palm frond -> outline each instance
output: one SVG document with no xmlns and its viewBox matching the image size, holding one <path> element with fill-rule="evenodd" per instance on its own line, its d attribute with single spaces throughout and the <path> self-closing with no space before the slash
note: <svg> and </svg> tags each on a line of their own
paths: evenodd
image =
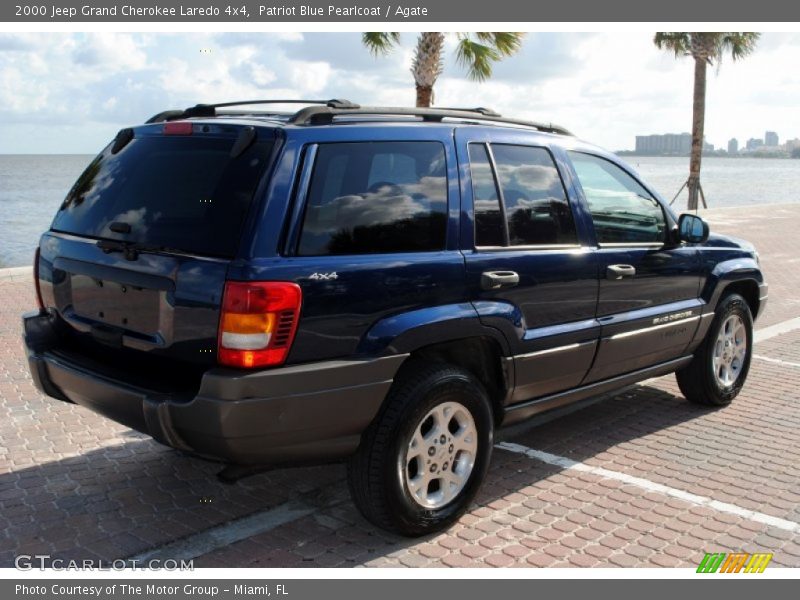
<svg viewBox="0 0 800 600">
<path fill-rule="evenodd" d="M 492 64 L 518 52 L 521 46 L 524 33 L 510 32 L 477 32 L 473 34 L 461 32 L 456 34 L 459 41 L 456 50 L 456 59 L 458 64 L 467 69 L 467 76 L 471 79 L 477 81 L 484 81 L 492 75 Z"/>
<path fill-rule="evenodd" d="M 525 34 L 520 32 L 476 32 L 475 36 L 477 40 L 496 49 L 501 58 L 511 56 L 519 51 Z"/>
<path fill-rule="evenodd" d="M 720 35 L 719 48 L 719 58 L 729 53 L 731 57 L 734 61 L 739 60 L 753 53 L 760 37 L 760 33 L 750 32 L 726 32 Z"/>
<path fill-rule="evenodd" d="M 374 56 L 385 55 L 389 53 L 400 41 L 400 32 L 366 32 L 362 34 L 362 42 L 370 51 Z"/>
<path fill-rule="evenodd" d="M 467 37 L 463 37 L 459 42 L 456 51 L 456 58 L 458 64 L 467 69 L 467 76 L 471 79 L 479 82 L 484 81 L 490 77 L 492 73 L 492 63 L 501 58 L 497 50 L 492 47 L 473 40 Z"/>
<path fill-rule="evenodd" d="M 657 32 L 654 37 L 654 43 L 657 48 L 665 50 L 672 51 L 676 57 L 685 55 L 689 53 L 691 46 L 691 40 L 690 33 L 684 32 Z"/>
</svg>

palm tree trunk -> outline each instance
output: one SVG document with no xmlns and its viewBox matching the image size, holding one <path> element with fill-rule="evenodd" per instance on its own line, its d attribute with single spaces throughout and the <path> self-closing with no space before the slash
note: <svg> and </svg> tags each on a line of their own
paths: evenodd
<svg viewBox="0 0 800 600">
<path fill-rule="evenodd" d="M 424 86 L 416 85 L 416 107 L 430 107 L 432 103 L 432 98 L 433 88 L 430 86 Z"/>
<path fill-rule="evenodd" d="M 703 145 L 704 141 L 704 124 L 707 66 L 706 58 L 696 57 L 695 62 L 693 110 L 692 142 L 689 177 L 687 182 L 688 192 L 688 210 L 697 210 L 700 185 L 700 175 Z"/>
<path fill-rule="evenodd" d="M 442 51 L 444 46 L 445 36 L 440 32 L 423 32 L 419 36 L 411 70 L 414 78 L 417 92 L 416 101 L 417 107 L 430 107 L 433 99 L 433 88 L 442 70 Z"/>
</svg>

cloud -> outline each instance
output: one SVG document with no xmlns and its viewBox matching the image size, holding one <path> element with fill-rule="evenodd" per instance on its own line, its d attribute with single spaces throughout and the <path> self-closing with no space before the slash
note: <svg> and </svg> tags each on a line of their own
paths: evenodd
<svg viewBox="0 0 800 600">
<path fill-rule="evenodd" d="M 144 68 L 147 63 L 147 56 L 140 43 L 136 41 L 131 34 L 102 32 L 101 33 L 87 34 L 77 43 L 73 51 L 73 59 L 76 65 L 83 65 L 89 67 L 111 67 L 115 69 L 128 69 L 135 70 Z"/>
<path fill-rule="evenodd" d="M 342 97 L 364 104 L 412 105 L 415 94 L 409 70 L 416 34 L 402 33 L 402 45 L 387 56 L 374 57 L 363 47 L 359 33 L 76 33 L 0 34 L 0 152 L 96 152 L 122 127 L 138 123 L 165 109 L 185 107 L 201 102 L 278 97 Z M 495 65 L 493 79 L 480 84 L 466 80 L 464 70 L 454 63 L 452 36 L 448 41 L 445 70 L 435 89 L 435 102 L 441 106 L 488 106 L 506 115 L 562 124 L 582 137 L 612 149 L 631 148 L 637 134 L 687 131 L 691 124 L 692 61 L 678 59 L 652 46 L 652 33 L 529 33 L 519 54 Z M 762 137 L 765 129 L 777 130 L 782 139 L 800 136 L 800 82 L 795 65 L 800 64 L 800 34 L 769 34 L 764 34 L 755 54 L 740 62 L 725 61 L 720 68 L 709 73 L 707 109 L 707 140 L 720 145 L 732 137 Z"/>
<path fill-rule="evenodd" d="M 36 46 L 35 40 L 28 35 L 20 34 L 0 33 L 0 52 L 23 51 L 27 51 L 34 50 Z"/>
</svg>

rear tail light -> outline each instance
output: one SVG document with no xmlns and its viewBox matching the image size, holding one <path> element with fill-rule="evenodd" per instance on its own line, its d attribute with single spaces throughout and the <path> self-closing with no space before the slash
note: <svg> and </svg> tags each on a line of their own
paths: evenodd
<svg viewBox="0 0 800 600">
<path fill-rule="evenodd" d="M 40 248 L 39 250 L 38 246 L 35 251 L 33 266 L 33 275 L 35 287 L 35 291 L 37 303 L 40 310 L 44 310 L 44 305 L 41 293 L 39 274 Z"/>
<path fill-rule="evenodd" d="M 218 362 L 224 365 L 245 368 L 276 366 L 284 363 L 294 338 L 303 295 L 299 286 L 288 282 L 238 282 L 230 281 L 225 284 L 220 322 L 218 344 Z"/>
</svg>

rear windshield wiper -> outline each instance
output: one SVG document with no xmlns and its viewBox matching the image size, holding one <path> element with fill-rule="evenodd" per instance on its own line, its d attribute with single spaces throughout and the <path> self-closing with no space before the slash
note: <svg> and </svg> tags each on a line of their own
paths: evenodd
<svg viewBox="0 0 800 600">
<path fill-rule="evenodd" d="M 134 242 L 126 242 L 111 240 L 99 240 L 95 245 L 107 254 L 114 252 L 122 252 L 126 260 L 133 261 L 138 259 L 139 253 L 150 253 L 163 252 L 187 255 L 186 251 L 176 248 L 164 245 L 147 245 Z"/>
</svg>

